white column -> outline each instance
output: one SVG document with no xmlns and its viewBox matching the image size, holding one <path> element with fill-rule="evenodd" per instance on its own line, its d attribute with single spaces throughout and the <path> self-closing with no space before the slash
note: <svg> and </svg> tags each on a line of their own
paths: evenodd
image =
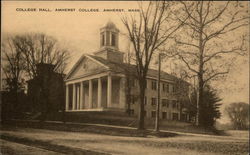
<svg viewBox="0 0 250 155">
<path fill-rule="evenodd" d="M 107 107 L 111 107 L 112 101 L 112 79 L 111 75 L 108 75 L 107 86 Z"/>
<path fill-rule="evenodd" d="M 83 88 L 83 82 L 81 82 L 80 85 L 80 109 L 83 109 L 83 105 L 84 101 L 83 98 L 84 100 L 83 95 L 84 91 L 83 93 L 84 89 Z"/>
<path fill-rule="evenodd" d="M 80 85 L 76 88 L 78 88 L 78 94 L 77 99 L 78 97 L 78 101 L 77 106 L 78 104 L 77 108 L 79 111 L 80 107 L 80 99 L 81 101 L 80 96 L 80 92 L 81 94 L 80 89 Z"/>
<path fill-rule="evenodd" d="M 96 107 L 101 108 L 102 94 L 102 83 L 101 78 L 98 78 L 98 106 Z"/>
<path fill-rule="evenodd" d="M 92 88 L 93 90 L 92 81 L 90 78 L 89 83 L 89 108 L 92 108 L 93 107 L 92 98 Z"/>
<path fill-rule="evenodd" d="M 66 103 L 65 107 L 65 111 L 69 110 L 69 86 L 70 85 L 66 84 L 66 95 L 65 93 L 66 98 L 66 102 L 64 103 Z"/>
<path fill-rule="evenodd" d="M 76 87 L 74 82 L 73 87 L 73 93 L 72 97 L 73 99 L 72 106 L 72 110 L 75 110 L 76 98 Z"/>
<path fill-rule="evenodd" d="M 80 86 L 76 85 L 76 110 L 80 109 L 79 108 L 79 87 Z"/>
</svg>

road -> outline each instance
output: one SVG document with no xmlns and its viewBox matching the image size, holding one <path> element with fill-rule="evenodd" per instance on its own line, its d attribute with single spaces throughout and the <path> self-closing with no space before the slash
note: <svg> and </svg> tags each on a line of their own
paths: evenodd
<svg viewBox="0 0 250 155">
<path fill-rule="evenodd" d="M 4 143 L 0 146 L 4 148 L 9 148 L 15 151 L 15 149 L 19 152 L 28 150 L 29 146 L 23 146 L 24 143 L 33 146 L 29 149 L 39 152 L 34 154 L 38 154 L 45 150 L 45 154 L 55 153 L 74 154 L 141 154 L 145 155 L 158 154 L 168 154 L 172 155 L 179 154 L 191 155 L 232 154 L 247 154 L 249 150 L 248 147 L 248 138 L 244 137 L 243 138 L 230 136 L 226 138 L 223 136 L 212 136 L 190 135 L 181 135 L 174 137 L 162 138 L 150 137 L 146 138 L 140 137 L 135 137 L 115 136 L 81 132 L 74 132 L 56 131 L 40 129 L 22 128 L 16 128 L 12 130 L 1 130 L 2 139 L 9 141 Z M 22 145 L 23 149 L 17 149 L 16 145 Z M 14 141 L 20 143 L 11 143 Z M 29 153 L 33 154 L 31 150 Z"/>
<path fill-rule="evenodd" d="M 39 148 L 26 145 L 18 143 L 8 141 L 0 139 L 1 147 L 0 146 L 1 154 L 4 155 L 13 155 L 17 154 L 22 155 L 45 155 L 43 154 L 50 155 L 57 155 L 62 154 L 57 152 L 51 151 L 44 149 Z"/>
</svg>

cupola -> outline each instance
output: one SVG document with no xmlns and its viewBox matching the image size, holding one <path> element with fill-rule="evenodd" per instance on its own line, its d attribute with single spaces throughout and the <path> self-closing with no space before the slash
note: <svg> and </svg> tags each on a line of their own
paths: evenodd
<svg viewBox="0 0 250 155">
<path fill-rule="evenodd" d="M 117 29 L 114 23 L 110 21 L 108 21 L 106 25 L 100 29 L 100 44 L 101 48 L 109 47 L 110 48 L 118 50 L 119 48 L 118 44 L 119 34 L 119 29 Z"/>
<path fill-rule="evenodd" d="M 99 51 L 95 53 L 95 55 L 103 58 L 110 61 L 121 63 L 123 62 L 123 53 L 119 51 L 119 30 L 113 22 L 109 21 L 105 25 L 105 26 L 100 29 L 100 49 Z"/>
</svg>

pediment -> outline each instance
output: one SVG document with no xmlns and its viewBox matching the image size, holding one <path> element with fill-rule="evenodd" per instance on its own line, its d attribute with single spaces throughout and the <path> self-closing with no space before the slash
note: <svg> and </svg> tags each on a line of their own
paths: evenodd
<svg viewBox="0 0 250 155">
<path fill-rule="evenodd" d="M 84 56 L 80 58 L 80 59 L 71 70 L 67 76 L 66 80 L 71 79 L 77 78 L 79 77 L 83 77 L 84 75 L 88 75 L 92 73 L 96 73 L 107 70 L 107 69 L 108 68 L 94 60 L 87 56 Z"/>
</svg>

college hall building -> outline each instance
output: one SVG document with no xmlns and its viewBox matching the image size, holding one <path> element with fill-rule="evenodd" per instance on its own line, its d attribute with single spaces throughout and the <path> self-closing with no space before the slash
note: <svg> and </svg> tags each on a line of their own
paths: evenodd
<svg viewBox="0 0 250 155">
<path fill-rule="evenodd" d="M 92 55 L 82 55 L 66 76 L 65 80 L 66 86 L 66 103 L 65 107 L 67 112 L 92 111 L 112 111 L 125 112 L 129 110 L 132 115 L 137 115 L 139 112 L 139 102 L 138 98 L 139 94 L 139 88 L 138 81 L 132 78 L 133 80 L 129 82 L 131 85 L 130 99 L 128 101 L 128 84 L 126 76 L 131 75 L 135 75 L 137 66 L 129 64 L 123 62 L 124 53 L 120 52 L 118 47 L 119 39 L 119 31 L 113 22 L 108 22 L 104 27 L 100 29 L 100 49 Z M 186 120 L 188 116 L 185 112 L 185 108 L 181 108 L 181 106 L 175 93 L 175 77 L 164 72 L 161 72 L 161 92 L 160 117 L 161 119 L 180 120 L 181 116 Z M 156 112 L 157 92 L 157 70 L 149 69 L 147 79 L 147 83 L 145 95 L 145 116 L 149 118 L 155 117 Z"/>
</svg>

